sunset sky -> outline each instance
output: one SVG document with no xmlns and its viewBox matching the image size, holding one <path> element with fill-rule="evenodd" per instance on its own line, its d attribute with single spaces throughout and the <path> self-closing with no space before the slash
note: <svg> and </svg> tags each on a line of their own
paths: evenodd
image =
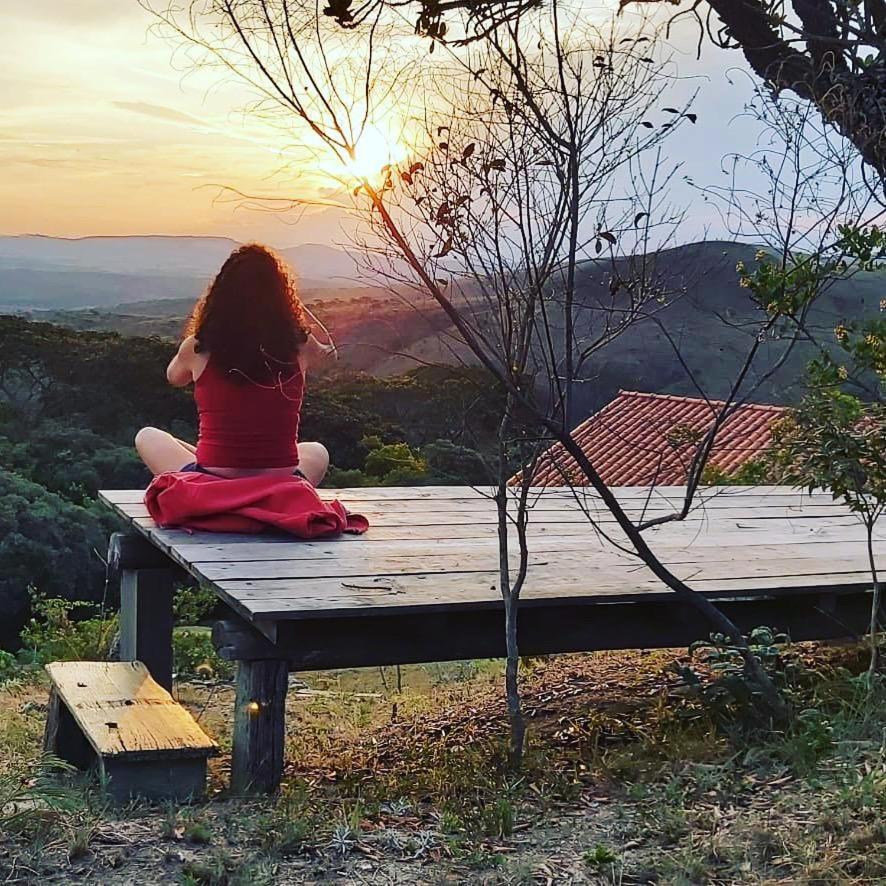
<svg viewBox="0 0 886 886">
<path fill-rule="evenodd" d="M 339 214 L 325 210 L 298 221 L 219 202 L 219 184 L 266 196 L 318 195 L 331 183 L 314 168 L 288 168 L 280 140 L 240 110 L 249 95 L 234 83 L 219 83 L 217 75 L 185 75 L 174 67 L 171 46 L 149 31 L 152 17 L 133 0 L 31 0 L 4 10 L 5 51 L 0 61 L 0 93 L 5 98 L 0 113 L 0 234 L 37 233 L 64 236 L 99 234 L 220 234 L 242 239 L 264 239 L 277 245 L 342 239 Z M 754 137 L 744 121 L 724 126 L 750 95 L 749 80 L 739 72 L 730 86 L 726 69 L 741 69 L 742 58 L 708 49 L 698 63 L 688 34 L 680 73 L 697 75 L 699 126 L 678 147 L 688 173 L 701 180 L 716 180 L 721 155 Z M 693 205 L 692 231 L 700 233 L 710 218 L 701 205 Z"/>
</svg>

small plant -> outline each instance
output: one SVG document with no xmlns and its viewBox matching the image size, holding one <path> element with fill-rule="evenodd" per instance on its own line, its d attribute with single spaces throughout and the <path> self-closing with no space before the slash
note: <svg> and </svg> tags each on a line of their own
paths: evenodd
<svg viewBox="0 0 886 886">
<path fill-rule="evenodd" d="M 589 867 L 598 868 L 613 863 L 617 861 L 617 856 L 605 845 L 597 843 L 592 850 L 587 850 L 583 856 L 584 863 Z"/>
<path fill-rule="evenodd" d="M 834 746 L 834 730 L 830 718 L 823 712 L 816 708 L 810 708 L 799 713 L 792 723 L 783 739 L 774 746 L 775 755 L 781 758 L 798 774 L 810 774 L 818 763 Z"/>
<path fill-rule="evenodd" d="M 411 810 L 411 805 L 406 798 L 397 798 L 382 805 L 382 811 L 394 816 L 403 816 L 408 814 Z"/>
<path fill-rule="evenodd" d="M 16 657 L 11 653 L 4 650 L 0 650 L 0 685 L 1 685 L 17 678 L 19 674 L 19 666 Z"/>
<path fill-rule="evenodd" d="M 180 882 L 184 886 L 272 886 L 277 880 L 276 871 L 273 865 L 264 860 L 253 858 L 241 859 L 234 856 L 230 851 L 219 849 L 209 853 L 198 860 L 193 860 L 185 865 Z"/>
<path fill-rule="evenodd" d="M 335 826 L 329 842 L 329 848 L 334 852 L 343 857 L 349 854 L 358 841 L 356 833 L 346 823 L 340 823 Z"/>
<path fill-rule="evenodd" d="M 339 820 L 335 826 L 329 842 L 329 848 L 343 857 L 350 853 L 354 846 L 359 843 L 364 812 L 362 803 L 358 800 L 352 808 L 344 807 Z"/>
<path fill-rule="evenodd" d="M 505 864 L 506 860 L 502 854 L 488 851 L 481 848 L 476 848 L 465 857 L 465 861 L 472 869 L 481 870 L 492 868 L 500 868 Z"/>
<path fill-rule="evenodd" d="M 749 674 L 740 647 L 723 634 L 715 633 L 707 640 L 696 641 L 689 648 L 690 657 L 699 659 L 712 675 L 701 673 L 690 665 L 675 665 L 677 672 L 683 680 L 685 691 L 699 700 L 720 726 L 732 726 L 737 723 L 747 726 L 758 726 L 769 721 L 770 710 L 764 694 L 754 678 Z M 776 686 L 783 691 L 789 687 L 792 678 L 798 670 L 798 666 L 784 657 L 784 653 L 790 641 L 788 636 L 768 627 L 757 627 L 745 639 L 750 651 Z"/>
<path fill-rule="evenodd" d="M 32 838 L 45 831 L 68 814 L 82 807 L 86 801 L 83 795 L 59 783 L 57 777 L 60 772 L 73 772 L 74 768 L 65 762 L 47 756 L 26 769 L 14 769 L 0 773 L 0 833 L 13 834 L 25 834 Z"/>
<path fill-rule="evenodd" d="M 667 878 L 667 882 L 682 884 L 706 884 L 712 879 L 711 861 L 709 853 L 694 844 L 690 840 L 690 845 L 684 846 L 664 856 L 660 871 Z"/>
<path fill-rule="evenodd" d="M 430 831 L 420 831 L 415 837 L 411 847 L 412 857 L 416 859 L 424 858 L 436 848 L 438 844 L 438 840 L 437 835 Z"/>
<path fill-rule="evenodd" d="M 212 831 L 210 823 L 204 817 L 194 817 L 186 820 L 183 825 L 182 832 L 183 838 L 192 843 L 200 845 L 206 845 L 210 843 L 212 839 Z"/>
<path fill-rule="evenodd" d="M 73 861 L 83 857 L 89 852 L 89 847 L 95 832 L 94 826 L 90 825 L 80 825 L 72 828 L 69 834 L 68 841 L 68 857 L 69 861 Z"/>
<path fill-rule="evenodd" d="M 486 835 L 492 837 L 507 837 L 512 835 L 514 828 L 514 809 L 509 796 L 501 796 L 485 807 L 482 816 Z"/>
<path fill-rule="evenodd" d="M 306 791 L 286 791 L 274 811 L 256 818 L 252 827 L 253 834 L 259 845 L 264 851 L 282 855 L 298 854 L 308 848 L 317 830 L 317 817 L 311 812 Z"/>
<path fill-rule="evenodd" d="M 465 825 L 462 819 L 457 813 L 447 810 L 441 814 L 439 822 L 439 829 L 441 833 L 451 835 L 456 834 L 464 830 Z"/>
</svg>

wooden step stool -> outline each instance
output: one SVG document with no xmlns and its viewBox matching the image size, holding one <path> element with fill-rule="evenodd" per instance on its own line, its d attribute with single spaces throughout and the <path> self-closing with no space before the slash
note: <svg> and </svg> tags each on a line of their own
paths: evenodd
<svg viewBox="0 0 886 886">
<path fill-rule="evenodd" d="M 84 769 L 96 766 L 114 799 L 122 803 L 134 796 L 181 801 L 201 796 L 205 789 L 207 757 L 215 753 L 218 747 L 201 729 L 192 716 L 155 682 L 142 662 L 96 662 L 79 661 L 50 663 L 45 667 L 52 683 L 43 750 Z"/>
</svg>

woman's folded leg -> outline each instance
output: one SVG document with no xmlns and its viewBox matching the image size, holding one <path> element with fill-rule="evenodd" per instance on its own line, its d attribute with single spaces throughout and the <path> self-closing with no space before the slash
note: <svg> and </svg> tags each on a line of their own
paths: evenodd
<svg viewBox="0 0 886 886">
<path fill-rule="evenodd" d="M 144 427 L 135 436 L 135 446 L 139 455 L 153 475 L 179 470 L 186 464 L 194 461 L 193 449 L 167 432 L 153 427 Z"/>
<path fill-rule="evenodd" d="M 299 470 L 312 485 L 319 486 L 328 470 L 330 459 L 328 450 L 323 444 L 316 442 L 298 442 Z"/>
</svg>

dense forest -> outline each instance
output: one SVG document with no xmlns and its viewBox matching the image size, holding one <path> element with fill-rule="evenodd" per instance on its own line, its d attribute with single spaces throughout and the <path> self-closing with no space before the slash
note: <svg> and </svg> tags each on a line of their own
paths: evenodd
<svg viewBox="0 0 886 886">
<path fill-rule="evenodd" d="M 31 591 L 76 600 L 100 600 L 104 583 L 103 553 L 115 522 L 95 498 L 98 489 L 143 487 L 150 478 L 131 447 L 135 432 L 144 425 L 160 426 L 190 441 L 196 437 L 196 418 L 191 392 L 168 386 L 164 370 L 175 348 L 174 340 L 157 337 L 127 337 L 116 333 L 78 331 L 12 316 L 0 316 L 0 602 L 6 615 L 0 630 L 0 646 L 13 646 L 26 619 Z M 482 482 L 487 476 L 483 454 L 490 451 L 496 420 L 496 395 L 479 370 L 426 366 L 386 380 L 335 368 L 310 380 L 302 414 L 301 438 L 321 440 L 330 450 L 333 462 L 327 485 L 339 486 Z"/>
</svg>

